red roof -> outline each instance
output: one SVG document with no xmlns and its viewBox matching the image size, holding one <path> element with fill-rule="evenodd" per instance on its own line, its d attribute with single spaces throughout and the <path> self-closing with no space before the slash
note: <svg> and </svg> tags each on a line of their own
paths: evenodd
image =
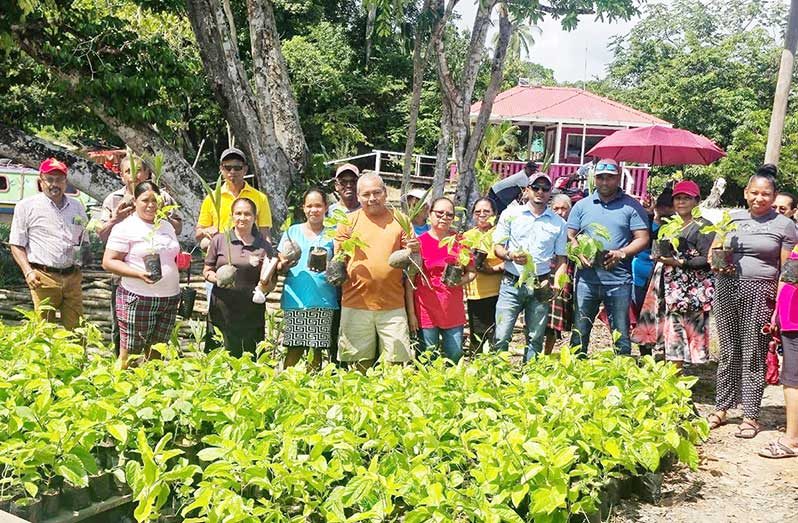
<svg viewBox="0 0 798 523">
<path fill-rule="evenodd" d="M 670 123 L 651 115 L 582 89 L 569 87 L 523 86 L 516 86 L 497 95 L 492 110 L 490 121 L 502 121 L 507 120 L 546 123 L 572 123 L 598 125 L 625 126 L 637 127 L 657 124 L 670 125 Z M 479 113 L 481 102 L 471 105 L 471 117 L 475 118 Z"/>
</svg>

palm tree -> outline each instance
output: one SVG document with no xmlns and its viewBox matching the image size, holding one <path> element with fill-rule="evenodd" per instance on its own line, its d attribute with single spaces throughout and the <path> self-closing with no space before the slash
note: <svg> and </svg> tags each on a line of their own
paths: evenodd
<svg viewBox="0 0 798 523">
<path fill-rule="evenodd" d="M 523 20 L 516 19 L 512 21 L 513 31 L 510 38 L 507 53 L 507 61 L 520 60 L 524 57 L 528 59 L 530 55 L 530 50 L 535 41 L 535 37 L 543 33 L 539 26 L 526 24 Z M 499 34 L 495 33 L 492 43 L 495 47 Z"/>
</svg>

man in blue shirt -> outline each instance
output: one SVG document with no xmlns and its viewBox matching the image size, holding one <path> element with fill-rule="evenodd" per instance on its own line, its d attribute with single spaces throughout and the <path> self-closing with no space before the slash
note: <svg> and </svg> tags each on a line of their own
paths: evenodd
<svg viewBox="0 0 798 523">
<path fill-rule="evenodd" d="M 494 232 L 495 255 L 505 261 L 505 272 L 501 282 L 496 312 L 496 350 L 507 350 L 519 313 L 524 310 L 527 345 L 524 357 L 525 362 L 541 352 L 550 308 L 551 292 L 547 297 L 545 291 L 559 288 L 559 276 L 566 271 L 565 259 L 567 243 L 567 234 L 565 221 L 548 208 L 552 185 L 550 178 L 543 172 L 531 177 L 525 190 L 526 204 L 508 208 L 501 216 Z M 549 278 L 551 273 L 555 274 L 553 282 Z M 534 267 L 527 262 L 534 261 Z"/>
<path fill-rule="evenodd" d="M 603 225 L 609 230 L 610 241 L 601 240 L 608 251 L 602 265 L 596 266 L 592 260 L 581 260 L 582 267 L 576 272 L 576 306 L 571 346 L 580 346 L 582 353 L 587 352 L 591 330 L 599 308 L 602 303 L 607 311 L 612 331 L 617 331 L 619 336 L 615 343 L 617 353 L 628 355 L 632 352 L 629 336 L 629 307 L 632 291 L 631 259 L 649 244 L 648 224 L 646 212 L 637 200 L 626 194 L 620 189 L 621 171 L 616 160 L 605 159 L 598 162 L 595 169 L 596 190 L 586 198 L 576 203 L 571 212 L 568 222 L 568 238 L 575 245 L 577 235 L 590 232 L 590 225 L 596 223 Z"/>
</svg>

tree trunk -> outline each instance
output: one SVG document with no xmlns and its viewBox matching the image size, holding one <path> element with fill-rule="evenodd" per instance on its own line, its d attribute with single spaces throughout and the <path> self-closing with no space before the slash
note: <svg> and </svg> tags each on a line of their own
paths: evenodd
<svg viewBox="0 0 798 523">
<path fill-rule="evenodd" d="M 93 161 L 76 155 L 61 147 L 25 133 L 17 129 L 0 124 L 0 157 L 8 158 L 16 162 L 37 170 L 39 165 L 45 158 L 54 157 L 66 163 L 69 167 L 68 179 L 69 183 L 98 201 L 102 201 L 106 195 L 120 187 L 121 183 L 118 175 Z"/>
<path fill-rule="evenodd" d="M 782 53 L 776 89 L 774 96 L 773 105 L 765 156 L 765 163 L 778 164 L 785 120 L 792 77 L 795 54 L 798 46 L 798 0 L 792 0 L 784 46 Z"/>
<path fill-rule="evenodd" d="M 470 107 L 464 116 L 464 121 L 458 122 L 471 132 L 462 154 L 462 159 L 458 158 L 458 167 L 463 169 L 459 181 L 455 200 L 467 208 L 479 197 L 479 190 L 475 178 L 475 165 L 480 146 L 488 124 L 493 104 L 501 86 L 506 55 L 512 33 L 512 26 L 509 19 L 509 14 L 504 4 L 499 4 L 499 34 L 491 65 L 491 75 L 489 83 L 483 98 L 479 114 L 472 129 L 470 123 Z"/>
<path fill-rule="evenodd" d="M 368 71 L 368 63 L 370 61 L 374 27 L 376 19 L 377 6 L 375 2 L 367 4 L 367 15 L 365 33 L 365 67 Z"/>
<path fill-rule="evenodd" d="M 448 107 L 445 103 L 442 107 L 441 128 L 441 134 L 437 145 L 436 156 L 436 160 L 431 191 L 430 192 L 430 201 L 435 199 L 444 195 L 446 181 L 450 171 L 448 162 L 451 139 L 451 119 Z"/>
<path fill-rule="evenodd" d="M 292 181 L 305 166 L 307 159 L 307 147 L 299 125 L 298 114 L 280 48 L 271 3 L 266 0 L 248 0 L 247 4 L 253 64 L 252 79 L 247 75 L 236 42 L 232 38 L 233 31 L 220 0 L 187 0 L 188 16 L 199 45 L 201 58 L 213 92 L 238 141 L 249 156 L 251 166 L 260 183 L 261 189 L 268 193 L 275 223 L 280 223 L 287 213 L 287 194 Z"/>
<path fill-rule="evenodd" d="M 413 71 L 412 92 L 409 107 L 409 117 L 404 156 L 402 177 L 401 194 L 407 194 L 411 186 L 410 180 L 417 127 L 417 123 L 424 77 L 428 56 L 429 45 L 425 45 L 425 32 L 421 26 L 424 15 L 429 8 L 430 0 L 425 0 L 419 18 L 419 22 L 416 27 L 416 31 L 413 50 Z M 416 173 L 417 177 L 421 173 Z"/>
</svg>

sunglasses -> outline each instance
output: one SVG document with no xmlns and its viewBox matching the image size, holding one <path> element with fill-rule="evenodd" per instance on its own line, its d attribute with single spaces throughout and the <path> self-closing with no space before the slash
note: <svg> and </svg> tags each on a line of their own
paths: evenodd
<svg viewBox="0 0 798 523">
<path fill-rule="evenodd" d="M 551 185 L 544 185 L 535 184 L 528 186 L 532 191 L 537 192 L 549 192 L 551 189 Z"/>
<path fill-rule="evenodd" d="M 597 172 L 596 176 L 599 176 L 603 174 L 618 174 L 618 168 L 616 165 L 609 163 L 600 163 L 596 165 L 595 171 Z M 607 171 L 602 173 L 598 173 L 598 171 Z"/>
<path fill-rule="evenodd" d="M 237 164 L 235 165 L 223 165 L 221 166 L 223 170 L 230 172 L 239 172 L 243 170 L 245 166 L 243 165 Z"/>
<path fill-rule="evenodd" d="M 435 214 L 438 218 L 453 219 L 456 215 L 452 212 L 450 212 L 439 210 L 432 210 L 431 212 Z"/>
</svg>

